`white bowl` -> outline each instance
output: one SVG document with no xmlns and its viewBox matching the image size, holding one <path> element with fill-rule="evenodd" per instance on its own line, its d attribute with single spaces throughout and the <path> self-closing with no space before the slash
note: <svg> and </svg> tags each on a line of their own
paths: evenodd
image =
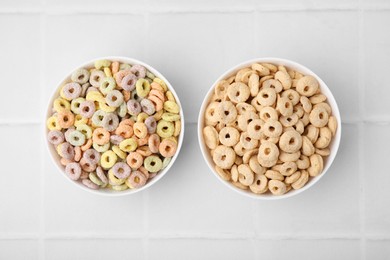
<svg viewBox="0 0 390 260">
<path fill-rule="evenodd" d="M 228 187 L 242 195 L 255 199 L 266 200 L 274 200 L 292 197 L 310 188 L 322 178 L 327 172 L 336 156 L 339 147 L 341 135 L 341 119 L 338 107 L 333 95 L 327 86 L 314 72 L 302 65 L 286 59 L 276 58 L 257 58 L 242 63 L 235 66 L 224 73 L 217 79 L 208 92 L 202 103 L 198 119 L 198 136 L 200 148 L 204 158 L 211 171 L 214 173 L 215 177 Z M 204 127 L 204 114 L 207 106 L 213 94 L 215 86 L 220 80 L 225 79 L 237 73 L 241 69 L 249 66 L 254 63 L 270 63 L 284 66 L 302 73 L 305 75 L 313 75 L 319 82 L 321 91 L 327 98 L 327 100 L 332 109 L 332 115 L 336 117 L 338 126 L 336 134 L 333 138 L 330 145 L 330 155 L 324 159 L 324 169 L 320 175 L 310 179 L 306 185 L 300 189 L 296 190 L 291 190 L 284 195 L 276 196 L 270 193 L 262 194 L 256 194 L 251 192 L 251 191 L 239 189 L 229 182 L 222 179 L 214 169 L 214 163 L 210 154 L 209 150 L 206 146 L 203 137 L 202 131 Z"/>
<path fill-rule="evenodd" d="M 64 172 L 64 166 L 60 162 L 60 157 L 57 153 L 53 145 L 47 141 L 48 130 L 45 123 L 45 138 L 50 157 L 62 175 L 73 184 L 84 190 L 97 194 L 108 196 L 120 196 L 133 194 L 146 189 L 150 187 L 161 179 L 169 170 L 174 163 L 180 152 L 181 146 L 183 142 L 185 124 L 184 121 L 184 115 L 180 101 L 173 87 L 165 77 L 153 67 L 141 61 L 131 58 L 115 56 L 111 56 L 107 57 L 103 57 L 97 58 L 82 64 L 68 73 L 66 77 L 59 83 L 54 91 L 48 104 L 45 118 L 45 122 L 51 114 L 54 99 L 58 97 L 60 88 L 67 82 L 69 82 L 71 74 L 78 68 L 89 68 L 94 67 L 94 61 L 104 59 L 112 61 L 118 61 L 124 63 L 135 64 L 139 64 L 145 67 L 157 77 L 163 80 L 167 85 L 169 89 L 173 94 L 180 108 L 181 124 L 181 130 L 178 141 L 178 145 L 176 153 L 172 158 L 168 166 L 158 173 L 155 177 L 151 179 L 142 187 L 138 189 L 129 189 L 122 191 L 117 191 L 106 189 L 93 190 L 86 187 L 80 182 L 71 180 Z"/>
</svg>

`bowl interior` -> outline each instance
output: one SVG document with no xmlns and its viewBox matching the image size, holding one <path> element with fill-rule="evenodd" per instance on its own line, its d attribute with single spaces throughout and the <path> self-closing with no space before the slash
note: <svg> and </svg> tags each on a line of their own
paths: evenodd
<svg viewBox="0 0 390 260">
<path fill-rule="evenodd" d="M 106 189 L 93 190 L 86 187 L 80 182 L 71 180 L 64 172 L 64 166 L 61 165 L 60 160 L 61 158 L 56 151 L 53 145 L 47 141 L 47 138 L 45 138 L 50 156 L 52 160 L 59 170 L 64 177 L 71 182 L 84 190 L 91 192 L 95 194 L 99 194 L 111 196 L 119 196 L 131 194 L 144 190 L 151 186 L 158 181 L 168 172 L 170 168 L 174 163 L 180 151 L 183 140 L 184 134 L 185 123 L 184 122 L 184 115 L 180 101 L 174 89 L 167 79 L 159 72 L 155 69 L 149 65 L 143 62 L 131 58 L 111 56 L 109 57 L 103 57 L 92 60 L 85 63 L 79 66 L 73 70 L 58 84 L 49 101 L 45 118 L 45 122 L 51 114 L 54 99 L 58 97 L 60 89 L 65 83 L 70 81 L 70 77 L 73 71 L 79 68 L 90 68 L 94 67 L 94 61 L 99 60 L 106 59 L 112 61 L 116 61 L 124 63 L 135 64 L 139 64 L 145 67 L 157 77 L 163 80 L 167 85 L 169 89 L 173 94 L 180 108 L 181 124 L 181 131 L 178 140 L 178 145 L 177 150 L 175 154 L 172 158 L 168 166 L 161 171 L 152 179 L 148 181 L 146 185 L 138 189 L 129 189 L 122 191 L 117 191 Z M 49 132 L 45 124 L 45 135 L 47 136 L 48 132 Z"/>
<path fill-rule="evenodd" d="M 208 92 L 202 104 L 198 120 L 198 135 L 200 147 L 207 164 L 216 177 L 223 183 L 230 188 L 243 195 L 256 199 L 273 200 L 291 197 L 308 189 L 321 179 L 323 175 L 327 172 L 333 161 L 337 153 L 340 141 L 341 133 L 341 119 L 339 110 L 336 102 L 330 90 L 324 82 L 313 72 L 304 66 L 289 60 L 277 58 L 259 58 L 244 62 L 228 70 L 217 79 Z M 324 158 L 324 169 L 320 175 L 310 179 L 306 185 L 300 189 L 296 190 L 291 190 L 287 193 L 280 196 L 276 196 L 269 193 L 263 194 L 255 194 L 250 191 L 239 189 L 229 182 L 222 180 L 216 172 L 214 168 L 214 163 L 208 149 L 205 144 L 203 137 L 202 130 L 204 127 L 204 114 L 207 106 L 213 94 L 214 89 L 216 85 L 220 80 L 225 79 L 236 74 L 241 69 L 247 67 L 256 62 L 261 63 L 270 63 L 278 65 L 283 65 L 289 68 L 300 72 L 305 75 L 311 75 L 317 79 L 320 85 L 321 92 L 327 97 L 327 100 L 332 109 L 332 115 L 336 117 L 338 126 L 336 134 L 332 139 L 329 147 L 330 149 L 330 155 Z"/>
</svg>

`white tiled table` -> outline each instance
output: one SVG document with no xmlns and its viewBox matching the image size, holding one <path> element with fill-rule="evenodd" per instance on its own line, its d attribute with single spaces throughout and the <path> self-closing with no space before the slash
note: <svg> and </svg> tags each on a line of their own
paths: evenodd
<svg viewBox="0 0 390 260">
<path fill-rule="evenodd" d="M 2 33 L 0 48 L 1 93 L 0 98 L 1 185 L 0 192 L 0 259 L 287 259 L 390 259 L 390 245 L 390 86 L 389 82 L 390 32 L 390 0 L 334 0 L 328 1 L 302 0 L 294 1 L 218 0 L 184 1 L 180 0 L 114 1 L 96 0 L 1 0 L 0 5 L 0 29 Z M 280 201 L 255 201 L 240 196 L 221 185 L 209 171 L 202 157 L 197 143 L 196 120 L 201 101 L 214 80 L 228 68 L 247 59 L 266 56 L 284 57 L 304 64 L 319 74 L 332 90 L 340 107 L 343 120 L 343 134 L 339 154 L 328 174 L 313 188 L 293 198 Z M 109 55 L 123 55 L 143 60 L 160 70 L 173 84 L 183 104 L 187 121 L 185 138 L 181 154 L 167 176 L 149 190 L 128 197 L 112 198 L 101 197 L 84 192 L 63 179 L 50 161 L 43 145 L 42 118 L 48 98 L 59 80 L 72 68 L 91 58 Z"/>
</svg>

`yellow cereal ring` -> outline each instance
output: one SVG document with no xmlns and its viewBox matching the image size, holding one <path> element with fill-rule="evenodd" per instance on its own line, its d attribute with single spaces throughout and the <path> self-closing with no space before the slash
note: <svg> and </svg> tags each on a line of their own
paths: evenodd
<svg viewBox="0 0 390 260">
<path fill-rule="evenodd" d="M 121 142 L 120 141 L 119 147 L 122 151 L 127 152 L 131 152 L 136 150 L 138 145 L 136 140 L 133 138 L 130 138 L 126 139 Z"/>
<path fill-rule="evenodd" d="M 65 110 L 69 110 L 71 105 L 70 106 L 70 102 L 65 99 L 61 98 L 58 98 L 54 100 L 53 106 L 55 111 L 58 112 Z"/>
<path fill-rule="evenodd" d="M 98 91 L 91 91 L 89 92 L 88 92 L 86 96 L 86 100 L 102 102 L 105 102 L 105 99 L 103 95 Z"/>
<path fill-rule="evenodd" d="M 100 69 L 105 67 L 109 67 L 111 64 L 112 63 L 108 60 L 97 60 L 99 61 L 95 61 L 94 65 L 96 69 Z"/>
<path fill-rule="evenodd" d="M 87 124 L 88 120 L 88 119 L 83 117 L 80 115 L 75 115 L 74 122 L 74 126 L 75 126 L 78 127 L 76 126 Z"/>
<path fill-rule="evenodd" d="M 157 77 L 152 80 L 157 83 L 162 86 L 162 87 L 164 90 L 165 91 L 169 90 L 168 89 L 168 88 L 164 81 L 159 78 L 158 79 Z"/>
<path fill-rule="evenodd" d="M 167 100 L 169 101 L 164 102 L 164 104 L 163 108 L 167 111 L 171 113 L 178 114 L 180 110 L 178 104 L 172 101 Z"/>
<path fill-rule="evenodd" d="M 159 136 L 163 138 L 167 138 L 172 136 L 174 133 L 174 124 L 171 122 L 166 121 L 164 120 L 160 120 L 157 125 L 157 129 L 156 131 Z"/>
<path fill-rule="evenodd" d="M 176 137 L 179 136 L 179 135 L 181 131 L 181 120 L 177 120 L 176 122 L 175 120 L 175 127 L 174 134 L 172 134 Z"/>
<path fill-rule="evenodd" d="M 121 191 L 125 190 L 129 188 L 126 184 L 121 184 L 123 185 L 113 185 L 111 188 L 116 191 Z"/>
<path fill-rule="evenodd" d="M 92 128 L 89 126 L 85 124 L 79 124 L 76 126 L 76 130 L 80 131 L 82 133 L 86 136 L 87 139 L 90 139 L 92 136 Z"/>
<path fill-rule="evenodd" d="M 145 79 L 141 78 L 137 80 L 136 85 L 136 92 L 138 96 L 143 98 L 147 96 L 150 91 L 150 83 Z"/>
<path fill-rule="evenodd" d="M 104 70 L 105 75 L 108 77 L 112 77 L 112 75 L 111 71 L 109 67 L 105 67 Z"/>
<path fill-rule="evenodd" d="M 93 145 L 92 145 L 95 150 L 102 153 L 108 151 L 109 147 L 110 147 L 110 143 L 107 143 L 103 145 L 98 145 L 97 143 L 93 143 Z"/>
<path fill-rule="evenodd" d="M 139 113 L 141 114 L 138 114 L 137 118 L 137 122 L 139 122 L 143 123 L 145 120 L 145 119 L 149 117 L 149 115 L 143 112 Z"/>
<path fill-rule="evenodd" d="M 119 146 L 114 145 L 113 147 L 112 145 L 112 149 L 117 156 L 122 159 L 125 159 L 127 156 L 127 154 L 120 149 Z"/>
<path fill-rule="evenodd" d="M 172 92 L 171 91 L 167 91 L 165 94 L 168 100 L 171 101 L 176 102 L 175 98 Z"/>
<path fill-rule="evenodd" d="M 162 114 L 165 112 L 162 110 L 158 111 L 152 116 L 154 117 L 156 121 L 158 121 L 162 118 Z"/>
<path fill-rule="evenodd" d="M 163 112 L 162 117 L 163 120 L 172 122 L 176 121 L 180 119 L 180 115 L 178 114 L 168 113 L 164 113 Z"/>
<path fill-rule="evenodd" d="M 111 150 L 109 150 L 105 152 L 101 155 L 100 163 L 103 168 L 108 169 L 112 167 L 117 161 L 117 155 Z"/>
<path fill-rule="evenodd" d="M 125 183 L 125 179 L 120 179 L 116 177 L 113 173 L 114 172 L 110 169 L 108 172 L 108 177 L 110 181 L 111 184 L 116 185 L 123 185 L 121 184 Z"/>
<path fill-rule="evenodd" d="M 58 123 L 57 117 L 53 116 L 51 117 L 49 117 L 46 122 L 46 125 L 49 130 L 61 130 L 61 128 L 59 124 Z"/>
<path fill-rule="evenodd" d="M 116 109 L 116 107 L 111 107 L 106 104 L 105 101 L 103 102 L 99 102 L 99 104 L 100 110 L 101 110 L 107 113 L 111 113 L 115 111 Z"/>
</svg>

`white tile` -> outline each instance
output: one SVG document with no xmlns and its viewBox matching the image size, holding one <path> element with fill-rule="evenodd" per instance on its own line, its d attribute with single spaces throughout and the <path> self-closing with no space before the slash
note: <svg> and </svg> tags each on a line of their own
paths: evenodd
<svg viewBox="0 0 390 260">
<path fill-rule="evenodd" d="M 254 234 L 253 211 L 253 201 L 232 191 L 217 180 L 207 166 L 201 154 L 197 139 L 196 125 L 186 125 L 185 140 L 179 156 L 177 160 L 165 177 L 157 184 L 150 189 L 148 211 L 150 232 L 159 234 L 180 233 L 224 233 L 246 235 Z"/>
<path fill-rule="evenodd" d="M 388 240 L 382 240 L 378 241 L 367 241 L 366 250 L 366 259 L 389 259 L 390 257 L 390 241 Z"/>
<path fill-rule="evenodd" d="M 246 240 L 229 240 L 195 239 L 166 239 L 164 240 L 150 240 L 149 245 L 149 259 L 154 260 L 164 259 L 177 260 L 186 259 L 190 260 L 195 259 L 227 259 L 225 260 L 234 259 L 254 259 L 254 251 L 253 242 Z"/>
<path fill-rule="evenodd" d="M 38 15 L 3 15 L 0 16 L 0 31 L 2 31 L 2 40 L 0 44 L 0 56 L 2 60 L 0 64 L 0 70 L 2 73 L 2 94 L 0 98 L 0 120 L 39 119 L 40 103 L 40 51 L 41 47 L 40 36 L 40 21 Z"/>
<path fill-rule="evenodd" d="M 390 202 L 390 192 L 388 185 L 390 181 L 390 177 L 388 165 L 390 150 L 390 126 L 370 125 L 369 124 L 365 126 L 364 143 L 364 155 L 365 159 L 364 163 L 365 185 L 365 204 L 366 226 L 366 231 L 369 233 L 373 233 L 387 235 L 390 233 L 390 208 L 387 206 Z"/>
<path fill-rule="evenodd" d="M 257 246 L 258 257 L 262 259 L 282 260 L 289 259 L 314 259 L 318 260 L 339 259 L 359 259 L 360 257 L 359 240 L 267 240 L 257 241 L 256 247 Z"/>
<path fill-rule="evenodd" d="M 390 103 L 388 98 L 390 94 L 390 88 L 387 87 L 388 73 L 390 66 L 387 58 L 390 54 L 390 35 L 383 32 L 383 26 L 390 24 L 390 11 L 384 12 L 366 12 L 364 15 L 364 28 L 363 26 L 364 34 L 363 42 L 364 48 L 364 74 L 365 96 L 365 117 L 376 116 L 389 116 Z"/>
<path fill-rule="evenodd" d="M 110 8 L 114 7 L 118 9 L 119 9 L 124 6 L 146 6 L 147 2 L 147 0 L 116 0 L 108 2 L 104 0 L 45 0 L 47 5 L 49 6 L 62 7 L 75 7 L 78 9 L 83 9 L 87 11 L 88 9 L 98 7 L 105 7 Z"/>
<path fill-rule="evenodd" d="M 359 234 L 359 212 L 359 169 L 357 163 L 350 163 L 358 161 L 358 146 L 359 134 L 356 126 L 347 125 L 343 125 L 343 132 L 340 147 L 336 158 L 333 164 L 326 174 L 321 180 L 308 190 L 289 199 L 273 201 L 258 201 L 258 214 L 257 231 L 259 235 L 299 235 L 316 234 L 320 235 L 345 234 Z"/>
<path fill-rule="evenodd" d="M 336 12 L 271 12 L 259 13 L 256 20 L 258 34 L 257 43 L 257 56 L 262 57 L 277 57 L 290 59 L 304 65 L 315 72 L 328 86 L 331 90 L 338 104 L 343 119 L 353 117 L 359 116 L 358 103 L 358 57 L 357 53 L 358 49 L 358 16 L 356 12 L 346 12 L 338 11 Z"/>
<path fill-rule="evenodd" d="M 45 102 L 56 88 L 58 83 L 71 72 L 71 70 L 83 63 L 95 58 L 105 56 L 126 56 L 142 60 L 144 59 L 145 39 L 145 24 L 143 15 L 94 15 L 84 14 L 82 15 L 52 15 L 47 17 L 46 26 L 46 66 L 45 70 L 46 74 L 46 85 Z"/>
<path fill-rule="evenodd" d="M 228 7 L 252 8 L 254 7 L 255 0 L 245 0 L 241 1 L 229 0 L 183 0 L 185 1 L 179 0 L 150 0 L 151 4 L 157 4 L 161 6 L 168 6 L 174 8 L 200 8 L 205 9 L 209 8 L 218 9 L 222 9 Z"/>
<path fill-rule="evenodd" d="M 285 8 L 305 8 L 316 9 L 327 8 L 331 7 L 335 8 L 339 7 L 346 8 L 350 7 L 350 8 L 358 6 L 359 2 L 358 0 L 329 0 L 325 1 L 317 0 L 300 0 L 296 1 L 282 0 L 266 1 L 268 0 L 259 0 L 261 1 L 257 1 L 257 2 L 260 7 L 270 5 L 282 5 L 284 9 Z"/>
<path fill-rule="evenodd" d="M 39 246 L 38 241 L 30 240 L 0 240 L 0 259 L 24 260 L 27 259 L 31 260 L 35 260 L 39 259 Z"/>
<path fill-rule="evenodd" d="M 96 260 L 113 259 L 117 260 L 128 259 L 144 259 L 143 245 L 142 240 L 135 240 L 116 239 L 112 240 L 106 239 L 88 240 L 69 239 L 71 240 L 47 240 L 45 244 L 45 255 L 46 259 L 66 260 L 70 259 L 75 260 L 79 260 L 92 259 Z"/>
<path fill-rule="evenodd" d="M 33 233 L 39 231 L 40 189 L 39 190 L 41 172 L 40 163 L 40 148 L 41 132 L 39 126 L 1 126 L 0 131 L 0 142 L 2 145 L 2 151 L 1 155 L 2 167 L 1 173 L 3 186 L 0 190 L 0 207 L 1 211 L 0 218 L 0 233 Z"/>
<path fill-rule="evenodd" d="M 34 8 L 34 9 L 42 6 L 42 1 L 44 0 L 2 0 L 0 8 L 2 7 L 8 8 L 12 7 L 10 8 Z"/>
<path fill-rule="evenodd" d="M 157 40 L 148 41 L 149 53 L 148 60 L 167 77 L 177 92 L 183 105 L 187 122 L 196 122 L 200 106 L 206 93 L 217 78 L 228 69 L 236 64 L 253 57 L 254 53 L 253 44 L 253 13 L 243 13 L 237 14 L 233 13 L 225 14 L 218 13 L 176 14 L 158 14 L 150 16 L 150 32 L 148 38 Z"/>
</svg>

